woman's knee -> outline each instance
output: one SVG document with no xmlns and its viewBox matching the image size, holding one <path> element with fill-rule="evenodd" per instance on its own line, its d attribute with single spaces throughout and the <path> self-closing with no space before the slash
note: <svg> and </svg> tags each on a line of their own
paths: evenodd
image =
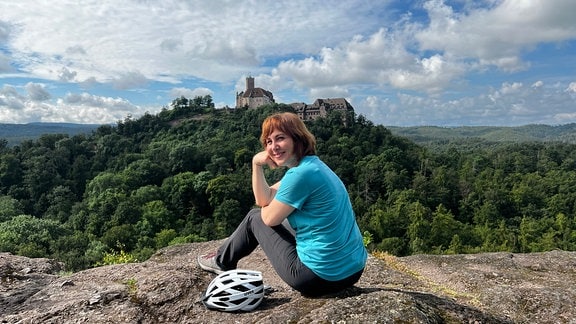
<svg viewBox="0 0 576 324">
<path fill-rule="evenodd" d="M 245 217 L 247 218 L 250 223 L 258 222 L 262 222 L 261 215 L 261 209 L 259 208 L 254 208 L 250 210 Z"/>
</svg>

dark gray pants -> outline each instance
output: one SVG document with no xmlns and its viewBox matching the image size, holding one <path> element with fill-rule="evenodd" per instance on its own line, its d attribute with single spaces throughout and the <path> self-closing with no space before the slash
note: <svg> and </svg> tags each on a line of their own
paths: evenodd
<svg viewBox="0 0 576 324">
<path fill-rule="evenodd" d="M 289 286 L 307 296 L 317 296 L 334 293 L 355 284 L 362 275 L 363 270 L 343 280 L 335 281 L 328 281 L 319 277 L 301 262 L 296 251 L 296 242 L 292 230 L 282 225 L 271 227 L 264 224 L 261 218 L 261 211 L 259 207 L 251 210 L 233 233 L 223 244 L 219 249 L 216 261 L 225 270 L 235 269 L 239 260 L 251 253 L 260 245 L 277 273 Z"/>
</svg>

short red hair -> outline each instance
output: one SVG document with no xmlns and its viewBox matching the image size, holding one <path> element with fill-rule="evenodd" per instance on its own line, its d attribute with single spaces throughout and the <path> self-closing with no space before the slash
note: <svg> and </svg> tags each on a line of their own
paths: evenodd
<svg viewBox="0 0 576 324">
<path fill-rule="evenodd" d="M 276 129 L 291 137 L 294 142 L 294 150 L 297 160 L 300 161 L 305 156 L 312 155 L 316 155 L 316 141 L 314 135 L 309 131 L 304 123 L 296 114 L 287 112 L 273 114 L 265 119 L 262 125 L 262 132 L 260 137 L 260 141 L 265 149 L 267 139 Z"/>
</svg>

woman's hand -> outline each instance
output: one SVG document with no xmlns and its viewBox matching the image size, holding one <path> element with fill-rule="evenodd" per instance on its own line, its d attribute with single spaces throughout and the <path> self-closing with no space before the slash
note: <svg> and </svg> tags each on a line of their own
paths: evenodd
<svg viewBox="0 0 576 324">
<path fill-rule="evenodd" d="M 254 156 L 252 161 L 254 165 L 260 166 L 269 165 L 267 166 L 273 169 L 273 168 L 277 168 L 278 166 L 270 157 L 268 153 L 265 151 L 261 151 L 263 152 L 260 152 L 255 155 Z"/>
</svg>

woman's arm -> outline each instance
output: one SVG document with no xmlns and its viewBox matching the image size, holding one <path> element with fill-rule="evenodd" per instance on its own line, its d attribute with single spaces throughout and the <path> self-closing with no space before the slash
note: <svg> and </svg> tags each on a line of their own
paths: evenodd
<svg viewBox="0 0 576 324">
<path fill-rule="evenodd" d="M 295 208 L 291 206 L 281 202 L 275 199 L 273 199 L 268 206 L 262 207 L 261 212 L 261 216 L 264 223 L 269 226 L 275 226 L 281 224 L 284 220 L 287 217 L 293 212 Z"/>
<path fill-rule="evenodd" d="M 258 153 L 253 157 L 252 166 L 252 187 L 256 203 L 256 205 L 262 207 L 266 206 L 272 201 L 279 186 L 279 183 L 274 184 L 273 186 L 269 186 L 265 177 L 263 167 L 265 165 L 272 167 L 276 167 L 276 165 L 269 157 L 267 153 L 264 151 L 259 153 Z"/>
<path fill-rule="evenodd" d="M 294 208 L 275 199 L 274 198 L 280 185 L 280 181 L 271 186 L 269 186 L 264 174 L 263 166 L 267 165 L 272 168 L 277 167 L 275 163 L 271 160 L 266 152 L 260 152 L 254 156 L 252 166 L 252 186 L 257 206 L 262 207 L 261 216 L 264 223 L 269 226 L 275 226 L 281 224 L 284 219 L 294 210 Z"/>
</svg>

